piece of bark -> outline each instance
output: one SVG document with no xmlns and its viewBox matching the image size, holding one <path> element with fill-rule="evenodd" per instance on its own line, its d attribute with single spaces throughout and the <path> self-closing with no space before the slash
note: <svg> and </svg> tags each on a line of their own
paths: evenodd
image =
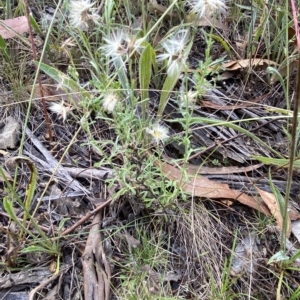
<svg viewBox="0 0 300 300">
<path fill-rule="evenodd" d="M 110 281 L 110 269 L 108 274 L 105 272 L 102 266 L 101 257 L 103 258 L 104 251 L 101 246 L 102 240 L 101 242 L 100 230 L 102 218 L 102 213 L 100 210 L 95 216 L 92 223 L 85 249 L 83 255 L 82 262 L 83 266 L 84 286 L 84 291 L 85 299 L 94 300 L 109 300 L 110 294 L 109 279 Z M 107 271 L 107 267 L 105 264 L 105 271 Z"/>
<path fill-rule="evenodd" d="M 82 191 L 87 194 L 91 193 L 85 188 L 77 181 L 71 177 L 69 173 L 66 171 L 62 165 L 59 165 L 59 163 L 52 155 L 42 144 L 33 134 L 30 129 L 26 128 L 26 133 L 32 142 L 35 146 L 45 158 L 49 166 L 48 170 L 53 173 L 54 173 L 55 170 L 55 176 L 58 177 L 64 182 L 67 187 L 69 187 L 75 191 L 79 191 L 78 190 Z"/>
<path fill-rule="evenodd" d="M 32 270 L 24 270 L 17 273 L 13 273 L 7 274 L 3 277 L 0 278 L 0 289 L 8 288 L 19 285 L 30 284 L 38 283 L 42 280 L 40 279 L 43 278 L 53 275 L 52 274 L 49 270 L 48 267 L 43 267 L 39 268 L 36 268 L 33 273 Z"/>
<path fill-rule="evenodd" d="M 72 177 L 76 178 L 76 177 L 89 179 L 93 178 L 100 179 L 100 180 L 104 178 L 112 178 L 116 175 L 114 175 L 114 171 L 111 169 L 106 169 L 100 170 L 93 168 L 87 168 L 89 169 L 82 168 L 68 167 L 64 167 L 64 168 Z"/>
</svg>

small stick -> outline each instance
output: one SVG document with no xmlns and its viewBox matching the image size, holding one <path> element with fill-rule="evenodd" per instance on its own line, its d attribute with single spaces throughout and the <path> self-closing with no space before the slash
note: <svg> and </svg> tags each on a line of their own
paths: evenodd
<svg viewBox="0 0 300 300">
<path fill-rule="evenodd" d="M 109 198 L 109 199 L 100 205 L 96 207 L 97 208 L 88 213 L 76 223 L 72 226 L 64 231 L 61 235 L 61 236 L 65 236 L 69 234 L 74 231 L 74 230 L 85 222 L 94 215 L 100 211 L 109 204 L 112 200 L 112 198 Z"/>
</svg>

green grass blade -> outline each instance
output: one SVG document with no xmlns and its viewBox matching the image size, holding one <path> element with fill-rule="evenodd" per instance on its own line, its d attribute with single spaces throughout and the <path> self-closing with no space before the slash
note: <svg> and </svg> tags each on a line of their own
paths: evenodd
<svg viewBox="0 0 300 300">
<path fill-rule="evenodd" d="M 274 195 L 279 208 L 280 208 L 280 212 L 282 217 L 284 217 L 284 206 L 285 201 L 283 197 L 276 187 L 274 186 L 271 175 L 271 171 L 269 169 L 269 179 L 270 185 L 272 192 Z M 284 228 L 283 230 L 285 230 Z"/>
<path fill-rule="evenodd" d="M 51 254 L 56 254 L 56 251 L 50 250 L 52 249 L 45 248 L 41 246 L 40 246 L 33 245 L 31 246 L 26 247 L 21 250 L 20 249 L 20 253 L 28 253 L 39 252 Z"/>
<path fill-rule="evenodd" d="M 15 213 L 13 206 L 13 202 L 11 201 L 6 197 L 4 197 L 3 201 L 3 205 L 5 210 L 13 221 L 20 227 L 22 231 L 27 233 L 28 235 L 32 237 L 32 239 L 38 243 L 40 243 L 44 248 L 49 249 L 54 249 L 55 245 L 52 242 L 45 234 L 40 228 L 34 219 L 29 216 L 30 220 L 32 221 L 35 228 L 39 233 L 42 237 L 42 241 L 38 236 L 35 235 L 22 224 L 19 220 Z"/>
<path fill-rule="evenodd" d="M 267 165 L 274 165 L 280 167 L 285 167 L 287 168 L 289 164 L 289 159 L 279 159 L 267 157 L 252 155 L 251 157 Z M 294 162 L 294 167 L 296 168 L 300 168 L 300 160 L 298 157 Z"/>
<path fill-rule="evenodd" d="M 13 64 L 9 55 L 7 51 L 7 46 L 5 41 L 0 34 L 0 51 L 8 64 L 9 64 L 10 68 L 13 68 Z"/>
<path fill-rule="evenodd" d="M 143 51 L 140 58 L 139 63 L 139 77 L 141 93 L 142 107 L 142 116 L 143 120 L 145 120 L 148 106 L 149 98 L 149 86 L 151 78 L 152 72 L 151 63 L 152 65 L 152 58 L 154 50 L 153 49 L 150 44 L 148 44 Z"/>
<path fill-rule="evenodd" d="M 29 211 L 34 195 L 36 187 L 37 177 L 37 171 L 35 166 L 34 165 L 28 158 L 24 157 L 19 157 L 21 158 L 17 158 L 17 161 L 26 163 L 31 173 L 30 177 L 26 191 L 25 205 L 24 210 L 24 215 L 23 220 L 24 226 L 25 226 L 27 218 L 29 217 Z"/>
<path fill-rule="evenodd" d="M 33 28 L 34 28 L 35 32 L 36 32 L 42 36 L 43 36 L 43 34 L 38 24 L 35 19 L 31 16 L 30 17 L 30 23 Z"/>
<path fill-rule="evenodd" d="M 159 103 L 158 111 L 156 120 L 160 120 L 167 104 L 168 102 L 169 96 L 178 80 L 179 77 L 181 73 L 181 70 L 178 70 L 177 73 L 175 73 L 171 75 L 167 75 L 167 77 L 165 81 L 163 86 Z"/>
</svg>

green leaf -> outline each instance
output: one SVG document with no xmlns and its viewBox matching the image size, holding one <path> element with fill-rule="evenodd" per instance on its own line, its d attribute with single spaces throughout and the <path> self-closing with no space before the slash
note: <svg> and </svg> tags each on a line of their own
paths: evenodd
<svg viewBox="0 0 300 300">
<path fill-rule="evenodd" d="M 63 218 L 60 222 L 58 227 L 58 231 L 61 232 L 63 229 L 64 225 L 66 221 L 70 220 L 70 218 Z"/>
<path fill-rule="evenodd" d="M 211 34 L 207 34 L 208 37 L 210 37 L 220 43 L 228 54 L 231 55 L 232 55 L 230 48 L 226 41 L 224 39 L 217 35 Z"/>
<path fill-rule="evenodd" d="M 285 261 L 289 260 L 289 257 L 283 252 L 285 251 L 280 250 L 282 251 L 280 251 L 276 253 L 269 259 L 268 264 L 279 262 Z"/>
<path fill-rule="evenodd" d="M 149 86 L 151 78 L 152 72 L 152 68 L 151 68 L 153 52 L 154 51 L 150 44 L 148 44 L 143 51 L 140 58 L 139 63 L 139 76 L 141 93 L 142 107 L 142 115 L 143 119 L 145 119 L 148 106 L 149 98 Z"/>
<path fill-rule="evenodd" d="M 0 34 L 0 50 L 2 54 L 7 62 L 8 64 L 9 62 L 10 67 L 13 68 L 13 65 L 10 57 L 7 51 L 7 46 L 5 41 Z"/>
<path fill-rule="evenodd" d="M 44 248 L 45 247 L 33 245 L 31 246 L 29 246 L 21 250 L 20 249 L 20 253 L 27 253 L 38 252 L 42 252 L 52 254 L 56 254 L 57 251 L 55 251 L 54 247 L 53 250 Z"/>
<path fill-rule="evenodd" d="M 35 193 L 37 180 L 37 171 L 35 166 L 30 159 L 26 158 L 27 157 L 22 157 L 21 160 L 22 161 L 26 163 L 31 172 L 30 177 L 26 191 L 25 205 L 24 208 L 24 215 L 23 220 L 25 226 L 26 222 L 26 221 L 29 215 L 29 210 Z"/>
<path fill-rule="evenodd" d="M 4 197 L 3 201 L 3 205 L 6 212 L 8 213 L 9 217 L 15 221 L 17 218 L 17 217 L 14 211 L 12 201 L 11 201 L 6 197 Z"/>
<path fill-rule="evenodd" d="M 126 71 L 124 63 L 122 58 L 120 57 L 116 57 L 118 58 L 114 59 L 114 62 L 113 62 L 118 75 L 119 80 L 125 92 L 127 91 L 129 94 L 130 90 L 128 80 L 126 73 Z"/>
<path fill-rule="evenodd" d="M 43 34 L 38 24 L 34 18 L 30 15 L 30 23 L 36 32 L 42 36 Z"/>
<path fill-rule="evenodd" d="M 280 213 L 282 217 L 283 219 L 285 214 L 284 210 L 285 204 L 285 200 L 284 198 L 278 190 L 273 183 L 272 177 L 271 174 L 271 170 L 269 170 L 269 179 L 270 185 L 272 192 L 274 195 L 277 203 L 280 210 Z M 287 215 L 287 216 L 289 220 L 289 215 Z M 283 228 L 283 230 L 286 230 L 286 228 Z"/>
<path fill-rule="evenodd" d="M 280 167 L 286 167 L 286 169 L 289 165 L 289 159 L 279 159 L 267 157 L 252 155 L 251 157 L 267 165 L 274 165 Z M 300 160 L 298 157 L 294 162 L 294 167 L 299 168 L 300 168 Z"/>
<path fill-rule="evenodd" d="M 180 68 L 177 72 L 177 73 L 167 75 L 167 77 L 165 81 L 163 86 L 159 103 L 158 111 L 156 120 L 158 120 L 161 118 L 169 99 L 169 96 L 177 82 L 179 77 L 181 73 L 181 69 Z"/>
<path fill-rule="evenodd" d="M 68 90 L 68 92 L 72 93 L 72 94 L 76 93 L 80 93 L 83 97 L 90 99 L 91 99 L 91 94 L 79 85 L 79 83 L 74 80 L 64 73 L 55 68 L 43 63 L 40 64 L 40 69 L 57 82 L 62 88 Z M 35 64 L 38 65 L 37 61 Z"/>
<path fill-rule="evenodd" d="M 295 300 L 299 299 L 300 295 L 300 287 L 298 287 L 296 291 L 294 291 L 290 298 L 287 299 L 289 300 Z"/>
<path fill-rule="evenodd" d="M 300 250 L 299 250 L 295 253 L 297 254 L 295 254 L 289 259 L 289 263 L 293 263 L 298 259 L 300 258 Z"/>
</svg>

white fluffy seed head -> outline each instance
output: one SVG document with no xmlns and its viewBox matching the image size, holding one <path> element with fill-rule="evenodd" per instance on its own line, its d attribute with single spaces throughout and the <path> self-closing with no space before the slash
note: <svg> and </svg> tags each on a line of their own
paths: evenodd
<svg viewBox="0 0 300 300">
<path fill-rule="evenodd" d="M 226 2 L 226 0 L 189 0 L 189 3 L 191 7 L 191 11 L 200 18 L 207 16 L 211 16 L 215 14 L 225 13 L 227 9 Z"/>
<path fill-rule="evenodd" d="M 61 103 L 53 103 L 49 106 L 49 110 L 53 113 L 56 113 L 59 117 L 60 118 L 64 121 L 67 119 L 68 114 L 73 108 L 70 106 L 66 106 L 64 103 L 64 101 L 59 102 Z"/>
<path fill-rule="evenodd" d="M 168 132 L 169 132 L 168 128 L 158 123 L 152 126 L 152 128 L 146 128 L 146 132 L 152 136 L 154 141 L 157 143 L 162 142 L 168 138 L 169 138 L 169 136 Z"/>
<path fill-rule="evenodd" d="M 109 37 L 106 37 L 102 39 L 106 42 L 105 43 L 104 45 L 100 47 L 105 55 L 111 58 L 112 61 L 117 58 L 120 57 L 124 58 L 124 55 L 128 55 L 132 53 L 131 52 L 135 51 L 139 53 L 141 53 L 143 48 L 143 42 L 145 41 L 144 38 L 139 38 L 137 39 L 135 35 L 130 35 L 126 30 L 120 29 L 116 29 L 116 30 L 111 32 Z"/>
<path fill-rule="evenodd" d="M 186 46 L 189 40 L 189 31 L 186 29 L 182 30 L 181 30 L 175 34 L 170 38 L 162 42 L 161 45 L 164 49 L 165 53 L 161 54 L 157 56 L 157 61 L 160 62 L 167 60 L 168 70 L 168 75 L 172 76 L 172 75 L 176 74 L 181 70 L 184 65 L 185 67 L 186 58 L 186 54 L 185 52 Z"/>
<path fill-rule="evenodd" d="M 70 2 L 69 19 L 70 23 L 72 27 L 78 28 L 84 31 L 85 31 L 89 28 L 89 24 L 91 21 L 97 24 L 99 16 L 95 13 L 95 9 L 91 7 L 93 7 L 95 3 L 90 3 L 90 0 L 73 0 Z"/>
<path fill-rule="evenodd" d="M 106 111 L 111 112 L 109 113 L 113 112 L 117 104 L 120 100 L 119 96 L 115 93 L 115 92 L 111 91 L 109 92 L 103 96 L 103 109 Z"/>
<path fill-rule="evenodd" d="M 112 31 L 109 38 L 103 38 L 105 42 L 105 43 L 101 48 L 106 56 L 110 57 L 113 59 L 119 57 L 123 57 L 127 52 L 128 35 L 125 31 L 118 29 L 120 30 Z"/>
</svg>

